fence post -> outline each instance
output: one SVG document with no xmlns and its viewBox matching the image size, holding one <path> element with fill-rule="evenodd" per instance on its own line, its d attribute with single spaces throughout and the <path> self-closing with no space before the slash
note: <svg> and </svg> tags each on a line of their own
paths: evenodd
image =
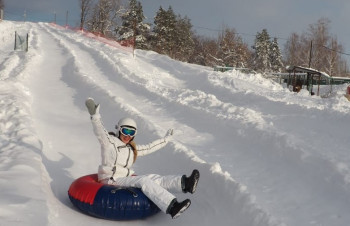
<svg viewBox="0 0 350 226">
<path fill-rule="evenodd" d="M 26 41 L 26 52 L 28 52 L 28 46 L 29 34 L 27 32 Z"/>
<path fill-rule="evenodd" d="M 17 42 L 17 31 L 15 31 L 15 39 L 14 50 L 16 50 Z"/>
</svg>

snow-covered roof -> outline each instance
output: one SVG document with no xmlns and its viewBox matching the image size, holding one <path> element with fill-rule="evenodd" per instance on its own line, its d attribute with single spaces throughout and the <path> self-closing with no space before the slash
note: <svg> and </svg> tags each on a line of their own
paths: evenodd
<svg viewBox="0 0 350 226">
<path fill-rule="evenodd" d="M 312 68 L 310 68 L 299 66 L 287 66 L 286 69 L 289 73 L 292 72 L 297 72 L 306 73 L 317 74 L 327 78 L 328 79 L 336 80 L 340 80 L 349 81 L 350 83 L 350 78 L 343 77 L 339 77 L 331 76 L 324 72 L 322 72 Z"/>
</svg>

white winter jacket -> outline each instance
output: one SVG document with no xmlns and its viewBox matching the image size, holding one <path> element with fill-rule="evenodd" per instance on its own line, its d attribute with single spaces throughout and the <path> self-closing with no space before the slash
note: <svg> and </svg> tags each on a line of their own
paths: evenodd
<svg viewBox="0 0 350 226">
<path fill-rule="evenodd" d="M 135 172 L 130 168 L 133 164 L 134 160 L 134 153 L 132 147 L 128 144 L 123 143 L 119 138 L 108 134 L 108 131 L 104 127 L 99 113 L 97 113 L 91 117 L 94 132 L 98 139 L 101 145 L 101 156 L 102 160 L 101 164 L 98 169 L 98 180 L 100 181 L 106 179 L 123 177 L 132 176 Z M 136 145 L 137 152 L 137 156 L 143 156 L 154 152 L 162 148 L 168 143 L 168 139 L 166 137 L 153 141 L 152 143 L 145 145 Z"/>
</svg>

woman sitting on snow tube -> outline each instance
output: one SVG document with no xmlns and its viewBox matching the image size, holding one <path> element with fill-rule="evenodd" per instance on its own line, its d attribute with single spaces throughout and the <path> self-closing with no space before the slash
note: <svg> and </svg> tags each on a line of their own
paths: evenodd
<svg viewBox="0 0 350 226">
<path fill-rule="evenodd" d="M 179 203 L 173 194 L 168 191 L 169 190 L 176 192 L 188 192 L 193 194 L 195 192 L 200 175 L 198 170 L 193 170 L 192 175 L 188 177 L 184 176 L 162 176 L 154 174 L 139 176 L 133 176 L 134 172 L 131 167 L 135 161 L 137 156 L 143 156 L 154 152 L 162 148 L 167 144 L 173 133 L 172 128 L 168 131 L 164 138 L 158 139 L 147 145 L 136 145 L 133 141 L 137 131 L 137 126 L 135 121 L 129 118 L 120 119 L 116 127 L 117 131 L 117 135 L 107 132 L 102 123 L 99 111 L 100 105 L 96 105 L 93 98 L 86 99 L 86 105 L 90 114 L 94 132 L 101 145 L 101 150 L 102 162 L 98 170 L 98 182 L 107 185 L 111 185 L 125 187 L 131 187 L 140 188 L 144 195 L 148 197 L 159 209 L 165 213 L 170 214 L 172 218 L 176 218 L 191 205 L 189 198 Z"/>
</svg>

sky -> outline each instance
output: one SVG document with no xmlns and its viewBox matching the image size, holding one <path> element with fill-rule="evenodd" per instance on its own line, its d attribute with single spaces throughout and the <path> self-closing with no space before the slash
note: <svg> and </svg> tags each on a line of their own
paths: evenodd
<svg viewBox="0 0 350 226">
<path fill-rule="evenodd" d="M 343 46 L 346 53 L 350 53 L 350 30 L 346 28 L 346 21 L 350 21 L 350 1 L 346 0 L 335 0 L 333 1 L 323 0 L 220 0 L 214 1 L 210 0 L 140 0 L 144 9 L 144 13 L 147 18 L 147 22 L 153 23 L 153 19 L 160 6 L 166 9 L 171 6 L 176 14 L 189 17 L 195 30 L 198 34 L 216 38 L 220 30 L 224 27 L 234 28 L 249 45 L 253 44 L 256 34 L 266 28 L 271 37 L 277 37 L 281 46 L 293 31 L 300 34 L 308 30 L 309 25 L 317 22 L 320 18 L 325 17 L 331 20 L 330 28 L 332 35 L 338 38 L 338 40 Z M 66 11 L 69 10 L 69 24 L 73 26 L 78 24 L 79 13 L 78 0 L 5 0 L 6 10 L 9 14 L 9 18 L 21 19 L 26 8 L 28 21 L 37 18 L 44 19 L 53 21 L 55 11 L 57 23 L 64 24 L 66 20 Z M 344 55 L 345 59 L 350 60 L 350 56 Z"/>
</svg>

